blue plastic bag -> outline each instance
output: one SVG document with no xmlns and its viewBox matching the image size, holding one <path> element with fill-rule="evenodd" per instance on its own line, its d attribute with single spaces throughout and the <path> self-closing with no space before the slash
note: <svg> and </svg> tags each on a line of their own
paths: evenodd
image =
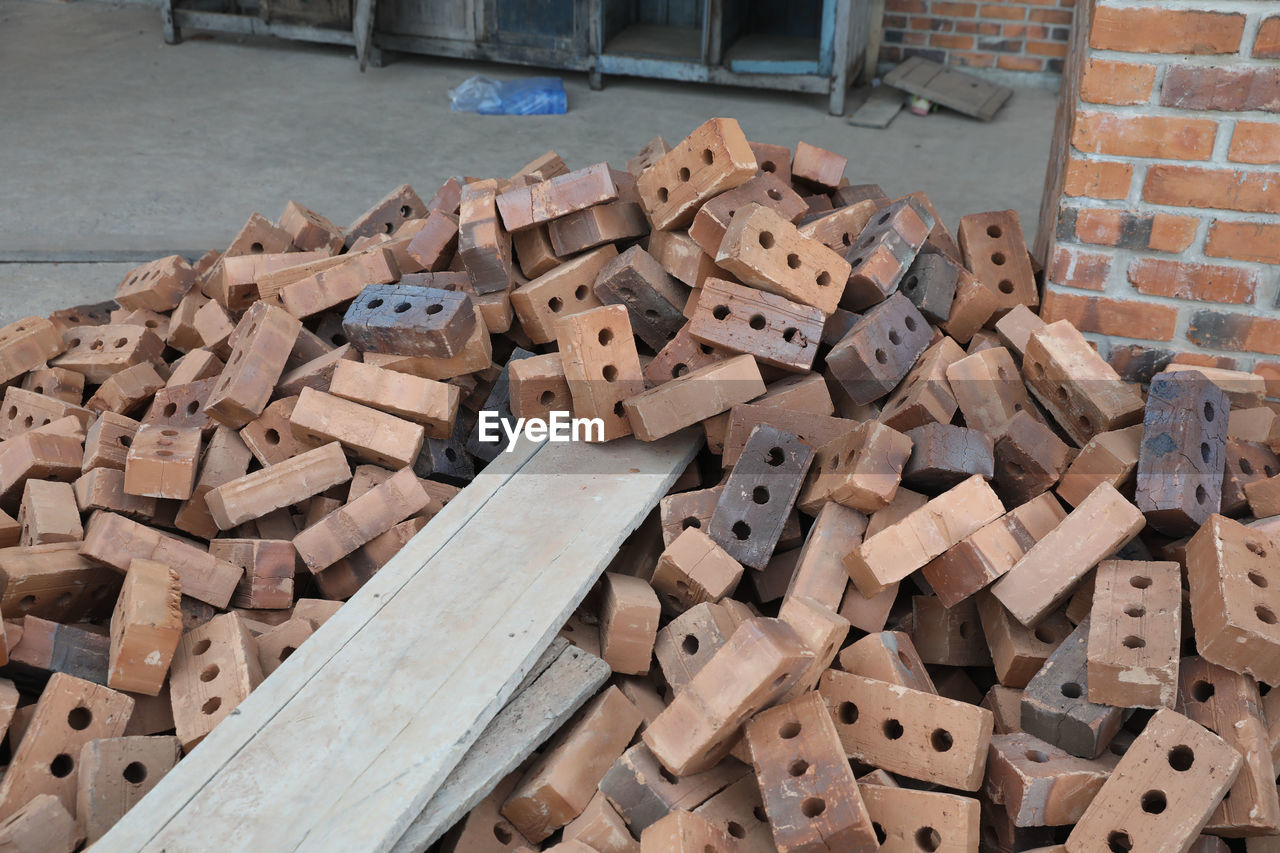
<svg viewBox="0 0 1280 853">
<path fill-rule="evenodd" d="M 539 77 L 508 81 L 498 81 L 483 77 L 475 76 L 465 81 L 458 87 L 449 91 L 452 111 L 474 112 L 484 115 L 530 115 L 563 114 L 567 111 L 567 100 L 561 79 L 556 77 Z"/>
</svg>

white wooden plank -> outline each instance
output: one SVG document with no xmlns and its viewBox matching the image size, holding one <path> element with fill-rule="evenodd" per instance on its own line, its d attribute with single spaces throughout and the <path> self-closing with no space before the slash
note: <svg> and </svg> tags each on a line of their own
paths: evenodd
<svg viewBox="0 0 1280 853">
<path fill-rule="evenodd" d="M 392 853 L 421 853 L 494 789 L 499 781 L 515 769 L 541 744 L 557 731 L 606 681 L 611 671 L 602 660 L 574 646 L 562 650 L 546 671 L 514 697 L 493 720 L 394 847 Z"/>
<path fill-rule="evenodd" d="M 511 694 L 624 539 L 691 460 L 699 441 L 686 433 L 651 445 L 627 439 L 602 446 L 555 444 L 503 454 L 331 620 L 97 845 L 102 851 L 269 850 L 386 851 L 396 841 Z"/>
</svg>

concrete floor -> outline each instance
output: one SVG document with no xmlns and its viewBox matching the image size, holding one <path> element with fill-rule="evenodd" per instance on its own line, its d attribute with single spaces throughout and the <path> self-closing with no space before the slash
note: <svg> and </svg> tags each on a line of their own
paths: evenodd
<svg viewBox="0 0 1280 853">
<path fill-rule="evenodd" d="M 849 180 L 879 183 L 891 196 L 923 188 L 950 225 L 965 213 L 1013 207 L 1032 238 L 1052 130 L 1056 93 L 1021 88 L 995 120 L 987 124 L 945 111 L 921 118 L 902 112 L 887 130 L 858 128 L 826 113 L 824 97 L 607 77 L 604 92 L 591 92 L 583 74 L 564 74 L 571 111 L 562 117 L 484 117 L 450 112 L 446 91 L 474 73 L 503 78 L 539 73 L 525 68 L 412 57 L 361 74 L 347 49 L 191 32 L 179 47 L 162 43 L 158 12 L 149 6 L 39 0 L 2 0 L 0 10 L 0 199 L 0 321 L 109 297 L 126 270 L 139 261 L 177 251 L 188 255 L 224 246 L 254 210 L 274 219 L 292 198 L 345 225 L 394 186 L 407 182 L 428 197 L 448 175 L 505 175 L 552 147 L 574 168 L 608 159 L 617 167 L 655 134 L 676 142 L 709 116 L 735 116 L 750 139 L 794 146 L 799 138 L 849 156 Z"/>
</svg>

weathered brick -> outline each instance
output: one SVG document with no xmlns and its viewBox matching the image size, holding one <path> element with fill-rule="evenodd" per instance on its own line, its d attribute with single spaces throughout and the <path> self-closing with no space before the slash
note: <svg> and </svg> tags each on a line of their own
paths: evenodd
<svg viewBox="0 0 1280 853">
<path fill-rule="evenodd" d="M 1214 257 L 1225 257 L 1241 260 L 1275 264 L 1280 264 L 1280 224 L 1249 223 L 1215 220 L 1211 225 L 1205 248 L 1205 254 Z"/>
<path fill-rule="evenodd" d="M 1062 193 L 1068 196 L 1084 196 L 1107 200 L 1121 200 L 1127 197 L 1133 174 L 1133 165 L 1128 163 L 1079 159 L 1071 156 L 1067 162 Z"/>
<path fill-rule="evenodd" d="M 1044 295 L 1042 318 L 1047 321 L 1068 320 L 1081 331 L 1160 341 L 1171 341 L 1176 328 L 1178 312 L 1174 307 L 1149 303 L 1137 303 L 1107 298 L 1048 291 Z"/>
<path fill-rule="evenodd" d="M 1187 331 L 1187 339 L 1196 345 L 1209 348 L 1280 355 L 1280 319 L 1254 316 L 1244 313 L 1232 313 L 1205 309 L 1192 313 Z"/>
<path fill-rule="evenodd" d="M 1280 16 L 1272 16 L 1261 22 L 1254 44 L 1252 54 L 1254 58 L 1267 59 L 1273 59 L 1280 58 Z"/>
<path fill-rule="evenodd" d="M 1129 281 L 1137 291 L 1145 294 L 1190 300 L 1253 304 L 1256 287 L 1261 283 L 1260 276 L 1256 271 L 1243 268 L 1184 261 L 1149 258 L 1138 258 L 1131 263 L 1127 273 Z"/>
<path fill-rule="evenodd" d="M 1208 160 L 1212 152 L 1217 124 L 1212 120 L 1177 116 L 1123 115 L 1082 110 L 1077 115 L 1071 142 L 1078 150 L 1090 153 L 1124 156 L 1165 158 L 1189 160 Z"/>
<path fill-rule="evenodd" d="M 1095 9 L 1089 43 L 1094 49 L 1146 53 L 1195 54 L 1219 54 L 1234 53 L 1239 47 L 1245 23 L 1244 14 L 1173 10 L 1157 7 L 1118 8 L 1111 6 L 1103 6 Z"/>
<path fill-rule="evenodd" d="M 1053 262 L 1048 274 L 1048 279 L 1054 283 L 1065 286 L 1093 290 L 1103 290 L 1111 272 L 1112 258 L 1107 255 L 1081 251 L 1074 248 L 1059 246 L 1055 247 Z"/>
<path fill-rule="evenodd" d="M 1270 172 L 1249 172 L 1167 164 L 1154 164 L 1149 168 L 1143 188 L 1143 199 L 1148 202 L 1178 206 L 1271 213 L 1280 213 L 1280 177 Z"/>
<path fill-rule="evenodd" d="M 1280 111 L 1280 68 L 1254 67 L 1216 67 L 1179 65 L 1166 70 L 1159 99 L 1162 106 L 1198 110 L 1231 111 L 1256 110 L 1274 112 Z"/>
<path fill-rule="evenodd" d="M 1153 88 L 1156 70 L 1156 66 L 1099 59 L 1090 57 L 1086 62 L 1080 85 L 1080 98 L 1086 102 L 1125 105 L 1148 103 Z"/>
<path fill-rule="evenodd" d="M 1256 164 L 1280 164 L 1280 124 L 1248 121 L 1236 121 L 1228 153 L 1228 159 L 1233 162 Z M 1280 18 L 1275 18 L 1276 23 L 1280 23 Z M 1280 57 L 1280 47 L 1276 53 Z M 1276 29 L 1280 31 L 1280 25 Z"/>
</svg>

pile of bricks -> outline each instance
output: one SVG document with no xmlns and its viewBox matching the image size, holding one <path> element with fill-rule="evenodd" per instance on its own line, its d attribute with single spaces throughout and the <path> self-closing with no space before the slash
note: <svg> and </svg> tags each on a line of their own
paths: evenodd
<svg viewBox="0 0 1280 853">
<path fill-rule="evenodd" d="M 508 441 L 485 437 L 482 411 L 509 424 L 562 412 L 598 420 L 602 441 L 702 430 L 707 447 L 623 549 L 561 635 L 610 664 L 614 677 L 555 737 L 445 835 L 443 852 L 764 853 L 771 851 L 1228 851 L 1224 836 L 1269 851 L 1280 822 L 1273 756 L 1280 748 L 1280 705 L 1258 685 L 1280 681 L 1280 566 L 1272 552 L 1280 507 L 1280 433 L 1260 375 L 1174 363 L 1144 386 L 1123 381 L 1070 323 L 1039 320 L 1037 272 L 1013 211 L 966 215 L 954 239 L 922 192 L 891 200 L 877 186 L 849 184 L 844 157 L 800 142 L 796 150 L 748 141 L 735 121 L 713 118 L 673 148 L 655 138 L 619 171 L 603 163 L 572 171 L 551 151 L 507 179 L 449 179 L 428 202 L 403 185 L 345 229 L 293 202 L 276 224 L 254 214 L 228 247 L 196 261 L 167 257 L 132 270 L 110 302 L 25 319 L 0 331 L 0 567 L 4 574 L 0 720 L 11 744 L 0 790 L 0 849 L 70 851 L 101 836 L 426 524 Z"/>
</svg>

